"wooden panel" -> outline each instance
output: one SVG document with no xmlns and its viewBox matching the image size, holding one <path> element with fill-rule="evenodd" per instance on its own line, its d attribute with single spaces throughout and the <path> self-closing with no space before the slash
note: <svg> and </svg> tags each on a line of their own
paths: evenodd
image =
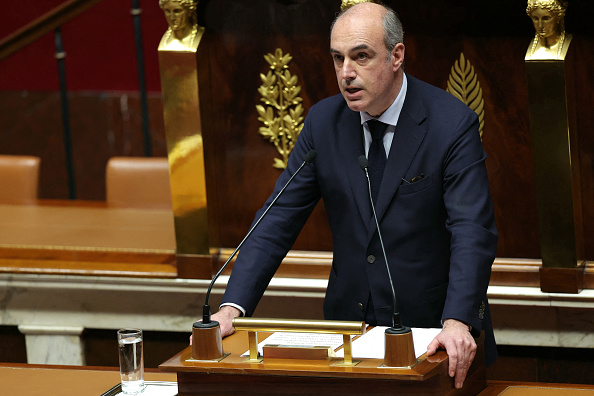
<svg viewBox="0 0 594 396">
<path fill-rule="evenodd" d="M 260 83 L 257 76 L 268 68 L 261 56 L 279 47 L 293 55 L 291 70 L 299 79 L 306 108 L 322 98 L 337 93 L 335 77 L 328 53 L 328 31 L 324 28 L 337 10 L 338 1 L 251 2 L 244 4 L 226 0 L 206 4 L 201 11 L 207 28 L 200 50 L 204 60 L 201 81 L 201 96 L 208 167 L 212 171 L 209 192 L 217 202 L 216 217 L 221 246 L 235 246 L 249 228 L 254 214 L 272 190 L 278 172 L 270 166 L 276 151 L 257 134 L 259 123 L 254 107 L 260 102 L 256 90 Z M 422 2 L 386 2 L 395 6 L 405 24 L 406 72 L 444 89 L 450 70 L 462 51 L 474 66 L 482 86 L 486 112 L 484 146 L 488 156 L 487 164 L 500 238 L 498 252 L 499 257 L 540 258 L 537 223 L 536 200 L 529 128 L 524 55 L 534 33 L 533 28 L 525 13 L 525 4 L 509 1 L 500 2 L 495 13 L 488 4 L 458 5 L 436 1 Z M 331 241 L 323 208 L 317 209 L 294 247 L 304 250 L 329 250 Z M 568 17 L 568 25 L 590 6 L 575 3 Z M 582 156 L 591 162 L 593 145 L 581 144 Z M 591 123 L 592 115 L 582 110 L 580 129 Z M 586 37 L 576 40 L 576 47 L 592 44 L 591 38 Z M 582 86 L 578 95 L 591 95 L 591 85 Z M 588 73 L 585 69 L 578 69 L 576 79 Z M 584 194 L 584 208 L 593 199 Z M 581 51 L 581 56 L 591 58 L 591 51 Z M 227 62 L 231 58 L 251 62 Z M 502 14 L 506 19 L 505 27 L 500 24 Z M 586 173 L 592 176 L 591 165 Z M 590 189 L 590 181 L 583 184 Z M 247 20 L 259 21 L 255 25 Z"/>
<path fill-rule="evenodd" d="M 594 378 L 591 374 L 594 369 L 594 362 L 591 358 L 591 349 L 538 347 L 516 346 L 503 345 L 498 347 L 499 357 L 492 366 L 487 368 L 487 380 L 512 381 L 525 381 L 547 383 L 586 384 L 594 387 Z"/>
<path fill-rule="evenodd" d="M 505 394 L 505 396 L 556 396 L 560 395 L 569 396 L 588 396 L 594 391 L 594 387 L 575 385 L 548 384 L 544 383 L 524 383 L 514 382 L 494 381 L 490 383 L 488 388 L 479 394 L 479 396 L 495 396 Z"/>
<path fill-rule="evenodd" d="M 255 107 L 260 101 L 257 90 L 261 84 L 260 73 L 266 73 L 268 65 L 262 56 L 279 48 L 295 57 L 289 65 L 292 74 L 297 75 L 302 89 L 303 106 L 307 109 L 330 93 L 338 93 L 328 48 L 328 28 L 341 3 L 326 1 L 284 3 L 267 1 L 238 2 L 234 1 L 208 2 L 203 12 L 207 30 L 198 49 L 200 95 L 207 175 L 209 214 L 213 216 L 211 223 L 218 224 L 218 230 L 211 232 L 220 236 L 220 247 L 236 246 L 247 232 L 255 214 L 272 191 L 274 183 L 280 172 L 272 167 L 273 159 L 277 156 L 276 149 L 258 134 L 260 123 Z M 302 233 L 296 247 L 305 250 L 331 250 L 331 240 L 324 212 L 319 209 Z M 213 214 L 212 203 L 216 205 Z"/>
<path fill-rule="evenodd" d="M 138 94 L 133 92 L 71 92 L 69 95 L 74 165 L 75 171 L 77 199 L 101 201 L 105 200 L 105 170 L 108 159 L 114 156 L 143 156 L 143 140 L 141 128 L 140 102 Z M 65 160 L 59 92 L 22 92 L 0 91 L 0 104 L 4 110 L 0 114 L 0 142 L 2 154 L 22 154 L 35 155 L 41 157 L 39 197 L 46 199 L 68 199 L 67 171 Z M 153 156 L 167 156 L 160 94 L 150 94 L 148 100 L 153 152 Z"/>
<path fill-rule="evenodd" d="M 201 101 L 204 127 L 211 236 L 215 247 L 235 247 L 246 233 L 255 213 L 270 193 L 279 172 L 271 167 L 277 151 L 258 134 L 259 123 L 255 107 L 258 102 L 259 75 L 268 69 L 263 56 L 279 47 L 292 55 L 291 72 L 299 78 L 305 109 L 338 90 L 328 49 L 329 25 L 339 7 L 340 0 L 256 0 L 252 1 L 218 0 L 200 2 L 198 9 L 200 21 L 207 29 L 199 49 Z M 474 67 L 482 87 L 485 104 L 485 130 L 483 142 L 488 156 L 487 163 L 499 234 L 498 257 L 539 259 L 540 254 L 524 60 L 524 54 L 535 32 L 525 12 L 525 1 L 501 0 L 494 9 L 490 2 L 392 1 L 385 2 L 395 7 L 405 24 L 406 72 L 444 89 L 450 70 L 462 51 Z M 128 92 L 96 92 L 70 93 L 75 166 L 79 199 L 104 200 L 104 167 L 108 158 L 115 155 L 143 155 L 138 95 Z M 63 151 L 59 99 L 56 92 L 4 92 L 0 93 L 0 142 L 3 154 L 30 154 L 42 157 L 40 195 L 46 198 L 66 198 L 68 194 Z M 567 11 L 566 26 L 574 35 L 572 50 L 578 54 L 573 71 L 578 82 L 574 95 L 582 185 L 583 217 L 585 241 L 594 240 L 594 134 L 594 113 L 590 108 L 594 85 L 594 41 L 588 18 L 594 11 L 594 1 L 572 1 Z M 299 250 L 331 251 L 332 244 L 323 206 L 318 206 L 295 246 Z M 160 95 L 149 97 L 150 123 L 155 155 L 166 155 Z M 164 26 L 164 19 L 157 11 L 143 14 L 147 26 Z M 68 68 L 69 79 L 80 81 L 88 72 L 87 68 Z M 594 260 L 594 244 L 586 244 L 586 259 Z M 156 70 L 156 56 L 152 56 L 147 69 Z M 106 30 L 106 41 L 117 42 Z M 134 59 L 130 56 L 130 68 L 134 70 Z M 69 52 L 69 60 L 77 54 Z"/>
<path fill-rule="evenodd" d="M 0 272 L 87 275 L 158 277 L 177 277 L 177 270 L 175 264 L 175 240 L 173 234 L 173 215 L 171 211 L 116 208 L 94 205 L 0 205 Z"/>
<path fill-rule="evenodd" d="M 349 394 L 363 393 L 371 395 L 379 395 L 394 392 L 400 395 L 424 394 L 429 395 L 476 395 L 486 386 L 483 348 L 479 347 L 475 361 L 470 368 L 464 387 L 458 391 L 453 388 L 453 380 L 448 375 L 448 358 L 446 353 L 442 351 L 431 357 L 421 356 L 417 365 L 409 368 L 389 368 L 381 367 L 382 359 L 361 359 L 360 363 L 351 367 L 343 367 L 333 364 L 343 359 L 334 358 L 323 361 L 296 361 L 281 359 L 266 359 L 260 364 L 245 362 L 245 358 L 240 356 L 247 348 L 247 334 L 243 331 L 239 331 L 223 340 L 223 347 L 228 356 L 220 362 L 213 362 L 190 360 L 192 354 L 190 346 L 158 367 L 165 372 L 177 372 L 180 395 L 189 396 L 203 393 L 260 395 L 263 387 L 272 394 L 298 394 L 318 392 L 325 394 Z"/>
<path fill-rule="evenodd" d="M 2 389 L 3 394 L 17 396 L 38 396 L 51 394 L 65 396 L 94 395 L 100 395 L 107 391 L 120 382 L 119 370 L 114 368 L 88 367 L 25 365 L 11 364 L 13 365 L 0 364 L 0 376 L 3 380 Z M 175 375 L 164 373 L 152 372 L 148 370 L 145 374 L 145 381 L 176 381 Z"/>
</svg>

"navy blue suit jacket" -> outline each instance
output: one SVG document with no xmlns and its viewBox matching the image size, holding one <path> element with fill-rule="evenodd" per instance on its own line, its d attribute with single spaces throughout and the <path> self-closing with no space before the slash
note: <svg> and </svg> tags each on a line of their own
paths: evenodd
<svg viewBox="0 0 594 396">
<path fill-rule="evenodd" d="M 486 157 L 481 144 L 476 113 L 448 93 L 407 75 L 408 89 L 389 154 L 376 206 L 377 213 L 403 324 L 412 327 L 440 327 L 443 319 L 453 318 L 471 325 L 475 333 L 485 329 L 487 361 L 495 360 L 496 353 L 486 294 L 498 242 L 485 164 Z M 324 305 L 325 318 L 339 320 L 364 320 L 368 299 L 372 299 L 378 325 L 391 325 L 392 299 L 388 277 L 370 204 L 366 177 L 358 163 L 358 157 L 365 153 L 359 113 L 349 109 L 341 94 L 323 100 L 311 108 L 285 171 L 278 179 L 275 190 L 265 207 L 300 165 L 306 153 L 315 148 L 318 154 L 316 161 L 302 170 L 243 247 L 234 266 L 223 301 L 239 304 L 251 315 L 280 263 L 291 246 L 319 199 L 323 198 L 332 234 L 333 262 Z M 367 259 L 372 254 L 376 261 Z"/>
</svg>

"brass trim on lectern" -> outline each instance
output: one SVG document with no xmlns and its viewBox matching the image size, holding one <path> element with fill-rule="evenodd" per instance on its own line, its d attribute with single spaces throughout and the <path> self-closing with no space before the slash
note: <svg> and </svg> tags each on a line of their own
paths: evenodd
<svg viewBox="0 0 594 396">
<path fill-rule="evenodd" d="M 257 348 L 258 344 L 257 332 L 274 332 L 278 331 L 283 332 L 306 332 L 328 334 L 343 334 L 344 358 L 344 362 L 336 362 L 331 365 L 344 366 L 353 366 L 360 362 L 352 360 L 352 344 L 351 335 L 361 335 L 365 333 L 366 329 L 366 324 L 362 321 L 348 321 L 314 320 L 280 319 L 258 318 L 235 318 L 233 321 L 233 328 L 238 331 L 243 330 L 248 332 L 250 357 L 246 361 L 254 363 L 262 362 L 262 358 L 258 356 L 258 352 Z"/>
<path fill-rule="evenodd" d="M 337 334 L 360 335 L 365 333 L 366 329 L 365 321 L 344 321 L 322 320 L 308 320 L 286 319 L 254 318 L 235 318 L 233 321 L 233 326 L 235 330 L 257 331 L 270 332 L 278 331 L 289 332 L 307 332 L 331 334 Z"/>
</svg>

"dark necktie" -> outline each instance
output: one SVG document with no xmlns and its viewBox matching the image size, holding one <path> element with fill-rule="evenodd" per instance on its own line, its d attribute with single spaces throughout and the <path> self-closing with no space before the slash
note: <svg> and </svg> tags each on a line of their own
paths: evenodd
<svg viewBox="0 0 594 396">
<path fill-rule="evenodd" d="M 374 203 L 377 202 L 377 199 L 387 159 L 385 149 L 383 143 L 383 138 L 387 125 L 377 120 L 374 119 L 366 121 L 371 132 L 372 140 L 368 153 L 369 173 L 371 186 L 372 198 Z"/>
</svg>

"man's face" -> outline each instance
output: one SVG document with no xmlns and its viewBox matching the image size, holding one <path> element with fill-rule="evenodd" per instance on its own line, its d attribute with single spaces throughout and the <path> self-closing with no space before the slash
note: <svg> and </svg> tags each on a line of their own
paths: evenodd
<svg viewBox="0 0 594 396">
<path fill-rule="evenodd" d="M 404 57 L 404 44 L 398 44 L 396 49 L 389 54 L 384 43 L 384 32 L 382 20 L 383 13 L 373 12 L 349 12 L 337 20 L 331 34 L 331 53 L 340 90 L 350 109 L 354 111 L 364 111 L 373 116 L 379 116 L 393 103 L 399 91 L 401 79 L 396 77 Z M 378 11 L 376 7 L 371 11 Z"/>
<path fill-rule="evenodd" d="M 559 21 L 558 17 L 552 12 L 542 8 L 537 8 L 532 11 L 531 16 L 532 21 L 535 29 L 540 38 L 547 38 L 553 36 L 557 34 L 557 28 Z"/>
<path fill-rule="evenodd" d="M 182 29 L 187 25 L 188 21 L 188 12 L 179 2 L 175 1 L 168 1 L 163 7 L 164 13 L 169 25 L 173 31 L 176 31 Z"/>
</svg>

